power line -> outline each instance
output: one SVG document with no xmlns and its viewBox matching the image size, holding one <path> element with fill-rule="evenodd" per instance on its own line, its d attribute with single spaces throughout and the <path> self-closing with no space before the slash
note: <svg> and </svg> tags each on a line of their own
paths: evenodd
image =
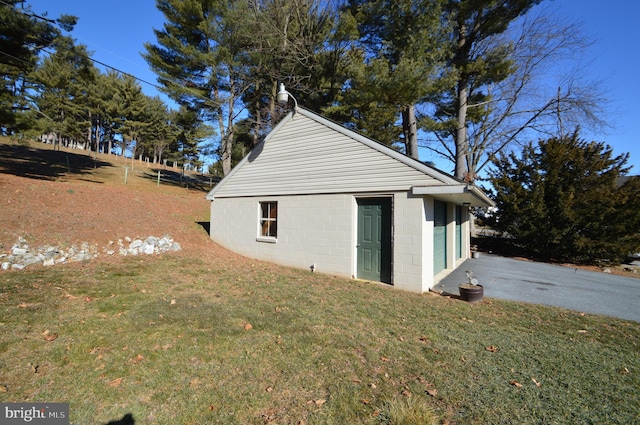
<svg viewBox="0 0 640 425">
<path fill-rule="evenodd" d="M 93 58 L 86 54 L 75 52 L 75 54 L 102 66 L 126 76 L 130 77 L 140 82 L 148 85 L 162 92 L 163 92 L 164 87 L 148 81 L 133 74 L 122 70 L 106 63 Z M 70 32 L 61 27 L 56 20 L 50 19 L 34 13 L 30 12 L 29 13 L 23 10 L 19 10 L 19 12 L 29 17 L 39 19 L 51 24 L 55 25 L 60 29 L 70 34 Z M 171 79 L 166 78 L 167 81 L 176 85 L 182 87 L 188 91 L 193 95 L 205 101 L 211 100 L 192 89 Z M 34 34 L 21 28 L 20 30 L 41 40 L 45 40 L 38 34 Z M 14 5 L 7 3 L 3 0 L 0 0 L 0 4 L 16 9 Z M 42 50 L 50 55 L 53 53 L 43 48 Z M 0 52 L 1 53 L 14 58 L 20 60 L 4 52 Z"/>
</svg>

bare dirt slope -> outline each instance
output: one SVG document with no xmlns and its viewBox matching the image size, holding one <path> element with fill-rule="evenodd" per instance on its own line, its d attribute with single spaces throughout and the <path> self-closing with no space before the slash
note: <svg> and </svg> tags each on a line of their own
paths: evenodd
<svg viewBox="0 0 640 425">
<path fill-rule="evenodd" d="M 157 185 L 157 168 L 111 156 L 101 155 L 96 158 L 81 150 L 52 150 L 50 145 L 32 143 L 29 147 L 0 139 L 0 253 L 7 253 L 20 236 L 33 248 L 50 245 L 64 247 L 85 242 L 102 247 L 119 239 L 169 235 L 182 246 L 184 253 L 202 255 L 233 255 L 211 243 L 207 233 L 209 218 L 209 202 L 204 199 L 209 186 L 192 180 L 187 184 L 181 181 L 178 171 L 162 170 L 162 185 Z"/>
</svg>

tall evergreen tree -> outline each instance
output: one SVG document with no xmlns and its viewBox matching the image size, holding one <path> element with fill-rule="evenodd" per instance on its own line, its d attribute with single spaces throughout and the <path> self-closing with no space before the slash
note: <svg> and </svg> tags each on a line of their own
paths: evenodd
<svg viewBox="0 0 640 425">
<path fill-rule="evenodd" d="M 320 111 L 332 102 L 342 87 L 345 80 L 345 33 L 341 30 L 336 3 L 332 1 L 306 0 L 265 0 L 250 2 L 250 16 L 245 20 L 246 24 L 245 30 L 250 32 L 250 79 L 254 82 L 243 97 L 252 116 L 257 119 L 260 114 L 265 118 L 261 128 L 270 128 L 279 117 L 275 100 L 278 82 L 285 83 L 288 90 L 295 94 L 297 101 L 309 109 Z"/>
<path fill-rule="evenodd" d="M 469 117 L 469 103 L 480 103 L 488 99 L 489 94 L 482 90 L 490 83 L 503 80 L 513 71 L 513 62 L 508 49 L 504 44 L 482 45 L 497 35 L 504 33 L 513 20 L 524 14 L 542 0 L 494 0 L 488 1 L 466 0 L 450 0 L 447 7 L 448 17 L 453 25 L 453 55 L 451 63 L 452 69 L 456 76 L 456 81 L 453 95 L 449 98 L 445 97 L 444 103 L 446 109 L 453 110 L 455 118 L 455 175 L 460 178 L 465 177 L 469 180 L 473 179 L 468 168 L 467 156 L 469 147 L 467 133 Z"/>
<path fill-rule="evenodd" d="M 157 6 L 167 18 L 163 30 L 156 30 L 157 44 L 147 44 L 145 57 L 157 74 L 165 92 L 178 103 L 192 111 L 200 111 L 200 118 L 215 123 L 220 143 L 219 151 L 224 175 L 230 172 L 238 130 L 237 120 L 241 118 L 241 112 L 247 110 L 252 121 L 253 144 L 271 127 L 280 115 L 274 100 L 278 81 L 286 83 L 289 90 L 294 91 L 300 103 L 317 110 L 329 104 L 341 87 L 344 77 L 338 68 L 343 56 L 334 54 L 339 45 L 331 3 L 317 0 L 278 0 L 256 1 L 234 0 L 227 2 L 200 0 L 157 0 Z"/>
<path fill-rule="evenodd" d="M 424 102 L 442 83 L 440 72 L 445 57 L 447 40 L 442 18 L 443 2 L 430 0 L 351 0 L 348 5 L 350 13 L 355 18 L 360 35 L 358 46 L 360 53 L 352 64 L 355 69 L 344 98 L 352 114 L 360 118 L 359 124 L 375 127 L 364 130 L 374 137 L 389 144 L 401 133 L 406 154 L 418 159 L 418 129 L 416 113 L 416 105 Z M 399 116 L 402 125 L 400 129 L 388 126 L 395 123 Z M 376 109 L 385 110 L 380 119 L 374 119 L 381 114 Z M 365 116 L 374 116 L 373 120 Z"/>
<path fill-rule="evenodd" d="M 171 141 L 175 138 L 176 130 L 173 125 L 172 121 L 172 117 L 165 103 L 158 97 L 154 97 L 149 99 L 148 103 L 147 114 L 148 125 L 143 134 L 144 148 L 141 153 L 150 158 L 154 164 L 162 164 L 163 156 Z"/>
<path fill-rule="evenodd" d="M 0 23 L 2 27 L 2 34 L 0 38 L 0 133 L 13 133 L 16 129 L 16 113 L 26 109 L 26 95 L 30 87 L 28 76 L 35 68 L 40 54 L 44 48 L 51 47 L 54 41 L 61 34 L 56 25 L 60 25 L 67 30 L 71 30 L 76 22 L 76 18 L 69 16 L 63 16 L 56 20 L 36 15 L 32 12 L 30 7 L 24 7 L 24 2 L 20 0 L 7 0 L 0 3 Z"/>
<path fill-rule="evenodd" d="M 234 129 L 233 124 L 241 108 L 239 99 L 250 83 L 246 78 L 247 51 L 245 47 L 251 43 L 247 33 L 241 30 L 242 17 L 247 15 L 247 3 L 239 0 L 228 2 L 201 0 L 157 0 L 157 7 L 164 14 L 167 21 L 163 30 L 154 30 L 159 44 L 155 45 L 149 43 L 145 45 L 147 51 L 144 57 L 159 76 L 159 81 L 164 87 L 164 91 L 178 103 L 193 111 L 200 111 L 201 118 L 216 122 L 221 139 L 223 167 L 226 175 L 231 169 L 231 154 L 234 141 Z"/>
<path fill-rule="evenodd" d="M 116 135 L 120 133 L 120 130 L 123 124 L 123 117 L 126 116 L 125 105 L 121 100 L 120 93 L 123 82 L 123 77 L 116 71 L 111 70 L 104 74 L 98 75 L 94 89 L 94 96 L 92 100 L 95 106 L 94 115 L 96 123 L 96 127 L 95 131 L 100 151 L 109 154 L 114 154 L 116 149 Z"/>
<path fill-rule="evenodd" d="M 56 41 L 56 51 L 43 59 L 42 63 L 31 75 L 35 86 L 38 90 L 34 103 L 41 121 L 41 128 L 46 132 L 55 133 L 57 141 L 65 140 L 86 141 L 90 120 L 88 108 L 89 103 L 88 98 L 89 94 L 88 87 L 94 84 L 93 79 L 95 75 L 93 65 L 89 59 L 85 46 L 81 45 L 75 45 L 72 39 L 67 37 L 59 37 Z"/>
<path fill-rule="evenodd" d="M 499 155 L 490 172 L 490 181 L 495 190 L 496 213 L 491 226 L 512 238 L 511 241 L 535 256 L 548 259 L 585 263 L 604 261 L 619 262 L 631 253 L 640 249 L 640 179 L 634 177 L 623 184 L 620 178 L 630 170 L 625 166 L 629 154 L 614 156 L 611 147 L 602 143 L 581 141 L 576 131 L 575 134 L 527 144 L 519 157 L 515 153 Z"/>
<path fill-rule="evenodd" d="M 149 98 L 142 93 L 142 88 L 132 76 L 125 75 L 121 81 L 116 97 L 123 108 L 121 119 L 121 126 L 119 130 L 122 140 L 121 154 L 123 158 L 130 149 L 132 160 L 143 150 L 143 137 L 145 129 L 149 126 L 147 111 L 149 104 Z"/>
<path fill-rule="evenodd" d="M 177 111 L 173 115 L 172 125 L 175 130 L 174 135 L 174 143 L 170 146 L 171 150 L 170 159 L 183 164 L 190 164 L 196 167 L 200 167 L 199 150 L 199 144 L 214 134 L 213 128 L 205 124 L 200 118 L 197 112 L 183 106 Z"/>
</svg>

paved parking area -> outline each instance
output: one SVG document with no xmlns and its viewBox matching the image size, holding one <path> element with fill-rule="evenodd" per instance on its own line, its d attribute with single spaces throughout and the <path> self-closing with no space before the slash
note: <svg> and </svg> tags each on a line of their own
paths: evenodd
<svg viewBox="0 0 640 425">
<path fill-rule="evenodd" d="M 628 320 L 640 322 L 640 279 L 584 270 L 549 264 L 509 258 L 480 252 L 480 257 L 466 260 L 462 265 L 436 285 L 434 289 L 458 295 L 458 285 L 467 281 L 465 270 L 473 270 L 473 275 L 484 287 L 484 296 L 501 299 L 526 302 L 559 307 L 587 313 L 606 315 Z"/>
</svg>

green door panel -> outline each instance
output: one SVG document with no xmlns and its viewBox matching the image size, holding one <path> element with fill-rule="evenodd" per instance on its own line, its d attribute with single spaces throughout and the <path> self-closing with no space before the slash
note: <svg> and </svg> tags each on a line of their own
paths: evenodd
<svg viewBox="0 0 640 425">
<path fill-rule="evenodd" d="M 455 210 L 456 218 L 456 258 L 459 259 L 463 257 L 462 246 L 463 239 L 462 234 L 462 207 L 456 206 Z"/>
<path fill-rule="evenodd" d="M 391 283 L 391 198 L 367 198 L 357 200 L 358 208 L 357 257 L 357 277 L 363 279 Z"/>
<path fill-rule="evenodd" d="M 439 201 L 434 201 L 434 274 L 438 273 L 446 268 L 447 260 L 447 203 Z"/>
</svg>

